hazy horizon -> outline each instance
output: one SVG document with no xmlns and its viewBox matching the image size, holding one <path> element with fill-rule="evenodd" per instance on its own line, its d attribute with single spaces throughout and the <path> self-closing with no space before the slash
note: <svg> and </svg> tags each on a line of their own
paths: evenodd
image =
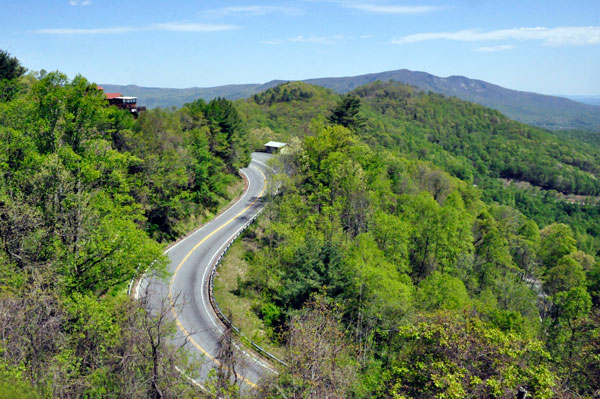
<svg viewBox="0 0 600 399">
<path fill-rule="evenodd" d="M 600 95 L 600 29 L 597 18 L 600 13 L 600 2 L 589 0 L 575 2 L 543 0 L 494 2 L 482 0 L 412 1 L 333 0 L 247 1 L 229 2 L 184 0 L 167 3 L 151 0 L 142 4 L 113 1 L 85 0 L 61 0 L 52 4 L 39 0 L 4 3 L 4 12 L 0 18 L 0 47 L 20 59 L 31 70 L 59 70 L 72 77 L 79 73 L 98 83 L 173 88 L 212 87 L 230 84 L 264 83 L 273 80 L 302 80 L 315 78 L 352 76 L 402 69 L 425 72 L 442 77 L 457 75 L 490 82 L 507 88 L 544 94 Z"/>
</svg>

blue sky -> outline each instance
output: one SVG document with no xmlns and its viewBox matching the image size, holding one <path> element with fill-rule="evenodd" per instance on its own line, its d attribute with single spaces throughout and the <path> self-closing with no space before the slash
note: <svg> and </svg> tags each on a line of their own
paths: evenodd
<svg viewBox="0 0 600 399">
<path fill-rule="evenodd" d="M 600 94 L 600 0 L 433 0 L 429 1 L 377 0 L 207 1 L 195 0 L 2 0 L 0 19 L 0 48 L 19 58 L 31 70 L 60 70 L 71 77 L 79 73 L 98 83 L 131 84 L 158 87 L 205 87 L 236 83 L 261 83 L 274 79 L 299 79 L 336 76 L 349 76 L 404 68 L 428 72 L 440 76 L 461 75 L 487 81 L 511 88 L 549 94 Z"/>
</svg>

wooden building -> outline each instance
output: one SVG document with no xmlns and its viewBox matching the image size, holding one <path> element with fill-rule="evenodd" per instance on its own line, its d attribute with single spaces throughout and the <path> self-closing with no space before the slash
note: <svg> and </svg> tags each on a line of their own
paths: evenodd
<svg viewBox="0 0 600 399">
<path fill-rule="evenodd" d="M 124 96 L 120 93 L 104 93 L 104 94 L 110 105 L 116 106 L 122 109 L 126 109 L 130 111 L 136 118 L 139 113 L 146 110 L 146 106 L 137 106 L 137 97 Z M 98 89 L 103 91 L 102 87 L 98 86 Z"/>
</svg>

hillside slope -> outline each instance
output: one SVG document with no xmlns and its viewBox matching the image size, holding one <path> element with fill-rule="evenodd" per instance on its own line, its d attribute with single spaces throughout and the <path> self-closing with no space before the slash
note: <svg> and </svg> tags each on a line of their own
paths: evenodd
<svg viewBox="0 0 600 399">
<path fill-rule="evenodd" d="M 399 156 L 432 163 L 452 175 L 479 187 L 487 201 L 496 202 L 515 207 L 542 226 L 558 221 L 569 224 L 583 237 L 591 233 L 586 245 L 600 250 L 600 239 L 596 236 L 600 229 L 595 197 L 600 194 L 599 174 L 600 152 L 597 146 L 569 136 L 571 132 L 558 135 L 511 120 L 494 110 L 472 103 L 432 93 L 420 92 L 411 87 L 397 83 L 373 83 L 356 89 L 351 93 L 359 97 L 362 105 L 360 113 L 365 119 L 365 124 L 358 134 L 362 141 L 378 151 L 389 151 Z M 317 116 L 326 116 L 341 98 L 329 90 L 293 81 L 249 99 L 236 101 L 236 107 L 249 129 L 249 141 L 255 145 L 271 140 L 291 142 L 294 136 L 305 137 L 326 120 Z M 578 200 L 578 196 L 588 196 L 585 207 L 569 203 Z M 519 181 L 533 186 L 531 190 L 522 190 L 518 185 Z M 312 95 L 285 96 L 286 92 L 307 93 Z M 272 98 L 279 100 L 274 102 L 263 101 Z M 565 202 L 559 198 L 571 198 Z"/>
<path fill-rule="evenodd" d="M 433 162 L 457 177 L 479 183 L 481 178 L 504 178 L 528 181 L 535 186 L 568 194 L 600 195 L 599 170 L 600 151 L 592 146 L 557 136 L 543 130 L 511 120 L 497 111 L 452 97 L 420 91 L 410 86 L 394 82 L 376 82 L 361 86 L 350 93 L 360 98 L 366 123 L 359 136 L 374 147 L 387 148 Z M 330 91 L 301 82 L 291 82 L 268 90 L 247 100 L 236 103 L 236 107 L 250 128 L 269 127 L 279 140 L 288 141 L 295 135 L 303 136 L 309 133 L 310 121 L 335 106 L 336 95 Z"/>
<path fill-rule="evenodd" d="M 427 73 L 403 69 L 399 70 L 348 77 L 321 78 L 304 80 L 304 82 L 332 89 L 336 92 L 343 94 L 363 85 L 377 81 L 395 81 L 414 86 L 419 89 L 455 97 L 480 104 L 498 110 L 512 119 L 536 126 L 551 129 L 575 129 L 600 131 L 600 106 L 585 104 L 565 98 L 507 89 L 494 84 L 461 76 L 454 76 L 443 78 Z M 249 97 L 280 84 L 283 80 L 274 80 L 263 84 L 253 84 L 231 85 L 203 88 L 173 89 L 104 84 L 106 91 L 116 91 L 139 97 L 140 103 L 152 107 L 162 107 L 179 106 L 199 98 L 207 100 L 217 97 L 222 97 L 232 100 Z"/>
<path fill-rule="evenodd" d="M 512 119 L 540 127 L 552 129 L 571 129 L 600 130 L 600 107 L 581 103 L 561 97 L 544 95 L 533 93 L 508 89 L 491 83 L 461 76 L 452 76 L 443 78 L 423 72 L 417 72 L 404 69 L 352 77 L 311 79 L 305 82 L 329 88 L 339 93 L 345 93 L 365 84 L 377 81 L 394 81 L 411 85 L 423 90 L 456 97 L 495 109 Z"/>
<path fill-rule="evenodd" d="M 300 82 L 290 82 L 235 104 L 249 128 L 249 136 L 287 141 L 289 145 L 272 164 L 277 191 L 265 212 L 229 257 L 231 303 L 243 302 L 255 317 L 246 325 L 254 335 L 278 340 L 294 356 L 273 385 L 263 388 L 271 397 L 300 396 L 297 381 L 308 381 L 321 364 L 334 365 L 340 397 L 433 397 L 514 398 L 514 386 L 521 386 L 537 398 L 561 397 L 555 388 L 565 386 L 584 397 L 597 386 L 597 343 L 587 331 L 598 332 L 600 269 L 595 258 L 600 250 L 598 206 L 556 202 L 557 191 L 598 195 L 599 149 L 568 139 L 561 139 L 544 130 L 510 120 L 497 111 L 470 102 L 426 92 L 395 82 L 376 82 L 354 89 L 349 97 Z M 504 182 L 510 179 L 528 183 L 530 189 Z M 492 395 L 488 390 L 511 381 Z M 321 345 L 337 352 L 321 350 Z"/>
<path fill-rule="evenodd" d="M 215 98 L 220 97 L 232 100 L 236 100 L 242 98 L 246 98 L 254 94 L 259 93 L 277 85 L 281 81 L 273 81 L 265 84 L 236 84 L 221 86 L 204 88 L 196 87 L 182 89 L 149 87 L 145 87 L 134 85 L 124 85 L 100 84 L 106 92 L 118 92 L 125 95 L 138 97 L 140 104 L 152 108 L 160 107 L 167 108 L 174 106 L 179 107 L 184 104 L 192 102 L 199 98 L 209 101 Z"/>
<path fill-rule="evenodd" d="M 562 96 L 581 103 L 593 105 L 600 106 L 600 95 L 593 96 L 577 95 L 565 95 L 567 96 Z"/>
</svg>

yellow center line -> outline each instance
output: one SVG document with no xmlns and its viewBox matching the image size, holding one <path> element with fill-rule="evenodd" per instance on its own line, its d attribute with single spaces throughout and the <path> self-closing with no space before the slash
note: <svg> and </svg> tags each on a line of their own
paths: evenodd
<svg viewBox="0 0 600 399">
<path fill-rule="evenodd" d="M 265 183 L 261 192 L 251 204 L 216 229 L 195 245 L 187 254 L 177 267 L 170 282 L 168 295 L 171 305 L 171 309 L 175 317 L 176 324 L 183 333 L 198 350 L 218 365 L 221 366 L 221 362 L 208 353 L 208 352 L 191 337 L 178 318 L 173 300 L 172 289 L 177 273 L 188 259 L 202 244 L 219 231 L 243 214 L 255 204 L 262 196 L 265 190 Z M 236 373 L 237 376 L 249 385 L 254 388 L 258 387 L 255 383 Z M 263 172 L 259 169 L 255 167 L 262 175 L 266 184 L 266 178 Z"/>
</svg>

